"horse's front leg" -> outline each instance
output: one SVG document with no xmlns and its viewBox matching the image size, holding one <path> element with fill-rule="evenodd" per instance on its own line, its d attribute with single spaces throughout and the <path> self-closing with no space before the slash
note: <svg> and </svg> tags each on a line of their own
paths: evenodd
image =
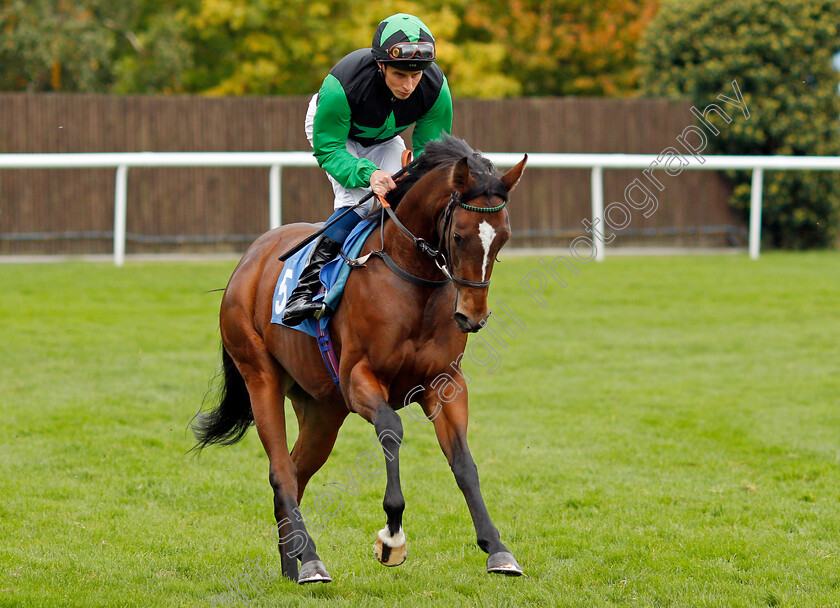
<svg viewBox="0 0 840 608">
<path fill-rule="evenodd" d="M 375 557 L 385 566 L 397 566 L 404 562 L 407 555 L 405 535 L 402 528 L 402 518 L 405 507 L 405 501 L 401 488 L 399 469 L 399 450 L 403 440 L 403 430 L 400 418 L 387 402 L 387 396 L 383 392 L 381 385 L 368 367 L 359 365 L 351 373 L 349 396 L 351 407 L 373 425 L 380 445 L 385 456 L 386 484 L 383 506 L 387 520 L 386 526 L 378 532 L 374 547 Z"/>
<path fill-rule="evenodd" d="M 523 571 L 512 554 L 501 541 L 499 532 L 492 521 L 481 493 L 477 468 L 471 455 L 466 438 L 468 415 L 468 404 L 466 386 L 462 385 L 460 390 L 451 401 L 441 402 L 434 398 L 425 398 L 421 404 L 428 418 L 433 420 L 436 435 L 442 450 L 447 459 L 456 481 L 464 496 L 475 527 L 479 547 L 488 554 L 487 565 L 488 572 L 517 576 L 522 575 Z M 427 395 L 437 396 L 435 392 L 427 391 Z"/>
</svg>

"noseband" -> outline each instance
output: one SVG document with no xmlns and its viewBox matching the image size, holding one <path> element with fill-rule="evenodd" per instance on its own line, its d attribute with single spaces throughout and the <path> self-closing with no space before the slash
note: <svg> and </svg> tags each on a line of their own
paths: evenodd
<svg viewBox="0 0 840 608">
<path fill-rule="evenodd" d="M 384 251 L 376 252 L 397 275 L 411 282 L 429 287 L 438 287 L 446 284 L 451 281 L 457 284 L 473 288 L 488 288 L 491 279 L 484 281 L 471 281 L 457 276 L 450 269 L 451 265 L 450 244 L 453 228 L 452 219 L 456 205 L 470 211 L 482 213 L 490 213 L 498 211 L 504 208 L 507 201 L 503 201 L 500 205 L 493 207 L 477 207 L 462 202 L 460 194 L 453 190 L 441 216 L 442 220 L 442 226 L 439 232 L 439 240 L 436 248 L 431 246 L 427 241 L 412 234 L 399 220 L 391 207 L 382 197 L 378 197 L 384 209 L 400 230 L 413 241 L 418 250 L 431 258 L 447 279 L 443 281 L 430 281 L 413 276 L 400 269 Z"/>
</svg>

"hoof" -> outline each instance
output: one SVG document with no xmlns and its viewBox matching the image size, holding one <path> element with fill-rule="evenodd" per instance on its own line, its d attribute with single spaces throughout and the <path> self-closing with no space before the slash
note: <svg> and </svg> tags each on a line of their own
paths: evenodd
<svg viewBox="0 0 840 608">
<path fill-rule="evenodd" d="M 311 560 L 301 566 L 299 575 L 297 581 L 300 584 L 319 582 L 326 583 L 331 582 L 332 580 L 323 563 L 318 560 Z"/>
<path fill-rule="evenodd" d="M 504 574 L 510 576 L 519 576 L 523 575 L 523 571 L 512 554 L 506 551 L 500 551 L 489 556 L 487 560 L 487 569 L 488 573 L 493 573 Z"/>
<path fill-rule="evenodd" d="M 381 564 L 391 567 L 401 565 L 406 559 L 407 555 L 407 551 L 405 535 L 401 527 L 397 534 L 392 536 L 386 526 L 383 530 L 379 531 L 374 546 L 374 554 L 376 558 Z"/>
</svg>

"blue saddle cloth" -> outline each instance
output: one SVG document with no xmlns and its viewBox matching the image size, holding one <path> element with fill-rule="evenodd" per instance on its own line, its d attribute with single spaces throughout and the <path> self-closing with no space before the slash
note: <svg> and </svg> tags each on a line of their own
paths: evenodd
<svg viewBox="0 0 840 608">
<path fill-rule="evenodd" d="M 289 296 L 296 285 L 309 257 L 310 252 L 315 245 L 314 241 L 286 261 L 274 291 L 271 322 L 296 329 L 317 338 L 319 321 L 324 329 L 329 319 L 325 317 L 319 320 L 309 318 L 296 326 L 288 326 L 281 322 Z M 320 273 L 320 279 L 326 291 L 315 296 L 314 300 L 318 301 L 323 300 L 332 310 L 336 309 L 351 269 L 341 256 L 337 256 L 335 259 L 325 264 Z M 357 257 L 367 237 L 376 227 L 379 218 L 372 218 L 359 223 L 347 237 L 342 248 L 346 256 L 352 259 Z"/>
</svg>

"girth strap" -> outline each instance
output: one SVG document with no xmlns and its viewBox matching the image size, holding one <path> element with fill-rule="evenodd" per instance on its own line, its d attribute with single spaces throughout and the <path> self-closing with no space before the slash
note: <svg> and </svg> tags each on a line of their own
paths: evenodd
<svg viewBox="0 0 840 608">
<path fill-rule="evenodd" d="M 329 373 L 333 381 L 341 394 L 340 382 L 338 372 L 339 366 L 331 340 L 328 328 L 324 327 L 321 321 L 317 320 L 318 334 L 317 339 L 322 358 Z"/>
</svg>

